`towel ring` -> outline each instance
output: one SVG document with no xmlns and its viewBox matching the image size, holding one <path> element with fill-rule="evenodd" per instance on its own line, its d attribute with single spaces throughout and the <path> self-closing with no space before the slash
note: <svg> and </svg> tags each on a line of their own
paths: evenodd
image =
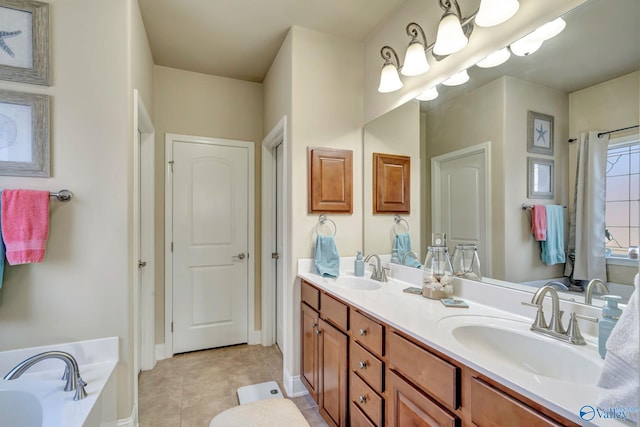
<svg viewBox="0 0 640 427">
<path fill-rule="evenodd" d="M 394 216 L 394 221 L 395 223 L 393 227 L 394 234 L 397 236 L 399 234 L 396 228 L 401 222 L 404 222 L 406 225 L 406 232 L 408 232 L 410 228 L 409 224 L 406 220 L 399 215 L 397 214 L 395 215 Z"/>
<path fill-rule="evenodd" d="M 318 221 L 318 222 L 315 229 L 316 230 L 316 234 L 320 235 L 321 234 L 319 230 L 320 225 L 324 225 L 327 221 L 334 225 L 333 226 L 334 230 L 332 236 L 335 236 L 337 231 L 337 227 L 334 221 L 328 218 L 327 217 L 327 216 L 323 214 L 319 216 Z"/>
</svg>

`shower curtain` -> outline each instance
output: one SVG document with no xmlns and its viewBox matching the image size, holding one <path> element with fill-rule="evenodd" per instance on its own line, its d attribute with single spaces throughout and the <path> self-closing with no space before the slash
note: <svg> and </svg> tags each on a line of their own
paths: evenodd
<svg viewBox="0 0 640 427">
<path fill-rule="evenodd" d="M 578 143 L 578 151 L 574 203 L 573 209 L 571 213 L 568 249 L 569 254 L 575 253 L 575 260 L 573 268 L 573 280 L 589 280 L 597 278 L 607 282 L 605 251 L 605 214 L 607 154 L 609 135 L 598 136 L 597 130 L 581 134 Z M 565 266 L 565 276 L 570 276 L 572 272 L 571 266 L 568 262 Z"/>
</svg>

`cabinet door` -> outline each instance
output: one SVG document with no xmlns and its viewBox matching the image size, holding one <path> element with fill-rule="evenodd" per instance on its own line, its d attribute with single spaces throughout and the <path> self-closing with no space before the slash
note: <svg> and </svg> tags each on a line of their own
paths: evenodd
<svg viewBox="0 0 640 427">
<path fill-rule="evenodd" d="M 393 427 L 403 427 L 407 426 L 418 427 L 456 427 L 460 425 L 458 418 L 451 414 L 425 395 L 406 382 L 392 370 L 387 370 L 387 396 L 388 426 Z"/>
<path fill-rule="evenodd" d="M 320 319 L 320 372 L 319 408 L 320 412 L 328 423 L 335 426 L 347 426 L 348 387 L 348 337 L 343 333 L 322 319 Z"/>
<path fill-rule="evenodd" d="M 301 307 L 301 340 L 302 344 L 301 353 L 301 368 L 302 380 L 314 400 L 318 402 L 319 364 L 319 333 L 318 324 L 319 318 L 317 312 L 302 302 Z"/>
</svg>

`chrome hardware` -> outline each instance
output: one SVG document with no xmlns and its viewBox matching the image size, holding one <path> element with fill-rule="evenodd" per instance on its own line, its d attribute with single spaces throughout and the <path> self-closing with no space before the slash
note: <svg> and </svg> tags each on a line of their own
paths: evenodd
<svg viewBox="0 0 640 427">
<path fill-rule="evenodd" d="M 367 334 L 367 330 L 365 329 L 359 329 L 359 335 L 362 336 L 366 336 Z"/>
<path fill-rule="evenodd" d="M 585 304 L 592 304 L 592 298 L 593 288 L 596 287 L 598 288 L 606 294 L 609 293 L 609 289 L 604 281 L 598 278 L 595 278 L 588 282 L 585 295 Z"/>
<path fill-rule="evenodd" d="M 241 253 L 236 256 L 232 256 L 232 259 L 236 259 L 243 260 L 245 257 L 246 256 L 245 253 Z"/>
<path fill-rule="evenodd" d="M 594 322 L 598 322 L 598 318 L 593 317 L 589 316 L 580 315 L 574 312 L 572 312 L 570 316 L 570 322 L 566 334 L 569 342 L 573 344 L 580 345 L 585 345 L 586 343 L 579 329 L 579 326 L 577 320 L 578 319 L 586 320 Z"/>
<path fill-rule="evenodd" d="M 315 333 L 316 335 L 320 335 L 321 333 L 321 331 L 317 329 L 316 328 Z"/>
<path fill-rule="evenodd" d="M 365 404 L 367 399 L 366 400 L 366 396 L 360 395 L 359 395 L 358 399 L 360 404 Z"/>
<path fill-rule="evenodd" d="M 81 400 L 87 396 L 85 389 L 86 383 L 80 376 L 78 365 L 74 357 L 69 353 L 58 351 L 47 351 L 33 356 L 21 362 L 8 373 L 4 376 L 3 380 L 15 380 L 21 376 L 31 367 L 41 361 L 54 358 L 62 360 L 67 365 L 64 373 L 62 379 L 67 381 L 63 391 L 75 391 L 73 400 Z"/>
<path fill-rule="evenodd" d="M 359 364 L 359 369 L 366 369 L 367 365 L 367 362 L 365 361 L 360 361 Z"/>
<path fill-rule="evenodd" d="M 379 256 L 375 254 L 370 254 L 363 260 L 367 264 L 372 257 L 376 259 L 376 264 L 369 264 L 372 268 L 371 279 L 382 282 L 387 282 L 388 280 L 386 273 L 390 269 L 381 267 L 381 262 Z"/>
<path fill-rule="evenodd" d="M 144 268 L 147 264 L 147 262 L 145 261 L 139 260 L 138 263 L 138 267 L 140 268 Z"/>
<path fill-rule="evenodd" d="M 273 259 L 277 259 L 275 260 L 279 259 L 279 254 L 277 252 L 273 252 L 271 255 L 272 260 Z"/>
<path fill-rule="evenodd" d="M 401 262 L 402 265 L 406 265 L 406 258 L 410 256 L 411 257 L 415 259 L 416 261 L 420 262 L 418 258 L 418 255 L 413 251 L 407 251 L 409 252 L 405 252 L 402 257 Z"/>
<path fill-rule="evenodd" d="M 546 285 L 557 288 L 557 290 L 568 291 L 569 291 L 569 288 L 564 284 L 560 282 L 556 281 L 551 281 L 544 284 Z"/>
</svg>

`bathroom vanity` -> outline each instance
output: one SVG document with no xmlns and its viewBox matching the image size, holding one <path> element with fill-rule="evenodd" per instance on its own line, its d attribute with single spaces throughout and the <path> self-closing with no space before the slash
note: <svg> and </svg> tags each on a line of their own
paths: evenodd
<svg viewBox="0 0 640 427">
<path fill-rule="evenodd" d="M 580 416 L 580 407 L 595 404 L 595 383 L 602 366 L 592 337 L 587 336 L 588 346 L 561 345 L 558 366 L 547 372 L 544 365 L 534 372 L 517 365 L 528 363 L 510 352 L 529 351 L 527 341 L 518 341 L 520 334 L 527 339 L 534 333 L 528 330 L 534 313 L 528 318 L 469 300 L 469 309 L 444 307 L 439 301 L 401 292 L 409 284 L 393 278 L 387 283 L 367 287 L 358 285 L 355 280 L 327 279 L 311 273 L 299 273 L 301 288 L 301 379 L 318 404 L 320 412 L 330 426 L 378 426 L 497 426 L 576 426 L 588 424 Z M 503 356 L 490 357 L 474 347 L 474 339 L 481 345 L 498 345 L 482 335 L 487 328 L 494 327 L 512 334 L 507 336 L 514 348 Z M 541 337 L 539 352 L 553 353 L 556 347 L 547 347 L 547 339 Z M 531 295 L 523 294 L 507 297 L 507 301 L 528 301 Z M 572 372 L 571 363 L 579 366 Z M 546 356 L 540 355 L 542 365 Z M 595 419 L 596 426 L 603 421 Z M 465 284 L 457 283 L 459 289 Z"/>
</svg>

